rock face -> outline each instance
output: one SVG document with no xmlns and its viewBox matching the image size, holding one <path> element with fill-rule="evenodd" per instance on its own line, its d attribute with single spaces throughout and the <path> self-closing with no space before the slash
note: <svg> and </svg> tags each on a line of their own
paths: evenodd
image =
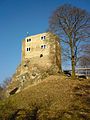
<svg viewBox="0 0 90 120">
<path fill-rule="evenodd" d="M 48 75 L 60 73 L 61 71 L 61 51 L 59 42 L 59 38 L 51 33 L 41 33 L 43 34 L 38 34 L 33 36 L 29 36 L 25 38 L 22 42 L 22 59 L 21 63 L 17 68 L 16 72 L 13 76 L 12 78 L 12 82 L 10 84 L 7 89 L 7 93 L 11 94 L 15 92 L 16 93 L 20 91 L 29 85 L 37 84 L 39 82 L 43 80 L 43 78 L 47 77 Z"/>
</svg>

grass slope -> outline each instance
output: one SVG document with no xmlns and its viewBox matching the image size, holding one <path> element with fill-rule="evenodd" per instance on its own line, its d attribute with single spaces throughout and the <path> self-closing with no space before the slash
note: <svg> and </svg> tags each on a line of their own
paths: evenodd
<svg viewBox="0 0 90 120">
<path fill-rule="evenodd" d="M 20 93 L 14 94 L 16 95 L 11 96 L 4 101 L 0 103 L 0 110 L 1 108 L 0 117 L 1 117 L 0 120 L 89 120 L 90 118 L 89 114 L 90 100 L 90 95 L 89 97 L 90 89 L 90 81 L 88 80 L 78 81 L 80 80 L 71 80 L 71 79 L 61 75 L 60 76 L 54 75 L 48 77 L 40 83 L 39 84 L 30 86 L 25 89 L 23 89 Z"/>
</svg>

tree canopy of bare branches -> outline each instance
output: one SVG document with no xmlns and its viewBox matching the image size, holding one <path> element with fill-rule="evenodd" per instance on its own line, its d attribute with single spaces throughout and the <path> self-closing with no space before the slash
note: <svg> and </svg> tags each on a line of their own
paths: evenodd
<svg viewBox="0 0 90 120">
<path fill-rule="evenodd" d="M 71 4 L 65 4 L 61 6 L 56 9 L 53 13 L 49 20 L 49 30 L 54 33 L 58 35 L 60 37 L 60 41 L 64 43 L 63 46 L 63 48 L 65 44 L 69 49 L 66 54 L 70 59 L 71 60 L 72 72 L 72 76 L 75 77 L 75 70 L 76 62 L 78 61 L 79 57 L 79 55 L 78 55 L 80 51 L 79 50 L 80 46 L 86 42 L 88 39 L 89 41 L 90 35 L 90 13 L 80 8 L 75 7 L 70 5 Z M 69 55 L 67 54 L 69 51 Z"/>
</svg>

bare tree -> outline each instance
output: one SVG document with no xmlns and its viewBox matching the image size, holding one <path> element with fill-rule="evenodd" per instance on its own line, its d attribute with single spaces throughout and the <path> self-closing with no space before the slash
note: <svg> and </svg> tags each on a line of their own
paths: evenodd
<svg viewBox="0 0 90 120">
<path fill-rule="evenodd" d="M 82 9 L 75 7 L 72 6 L 68 4 L 65 4 L 61 6 L 56 9 L 53 13 L 49 20 L 49 30 L 54 33 L 58 35 L 59 35 L 61 42 L 64 42 L 63 47 L 65 47 L 65 44 L 69 50 L 66 50 L 66 54 L 69 59 L 70 57 L 72 69 L 72 77 L 75 77 L 75 70 L 76 62 L 77 62 L 79 58 L 78 54 L 80 51 L 79 52 L 80 45 L 85 43 L 85 42 L 90 36 L 90 13 L 89 13 L 86 11 Z"/>
<path fill-rule="evenodd" d="M 12 78 L 10 77 L 8 78 L 7 78 L 4 80 L 2 85 L 3 89 L 7 89 L 6 88 L 10 83 L 12 80 Z"/>
</svg>

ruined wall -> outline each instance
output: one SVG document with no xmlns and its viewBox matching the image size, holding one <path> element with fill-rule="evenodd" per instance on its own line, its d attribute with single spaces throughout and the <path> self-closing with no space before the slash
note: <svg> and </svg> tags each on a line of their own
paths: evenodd
<svg viewBox="0 0 90 120">
<path fill-rule="evenodd" d="M 55 72 L 55 73 L 60 72 L 61 72 L 61 54 L 60 41 L 59 37 L 53 34 L 49 33 L 47 34 L 49 34 L 49 38 L 48 41 L 50 45 L 50 54 L 49 52 L 50 56 L 49 54 L 51 60 L 52 66 L 55 68 L 53 68 Z"/>
</svg>

